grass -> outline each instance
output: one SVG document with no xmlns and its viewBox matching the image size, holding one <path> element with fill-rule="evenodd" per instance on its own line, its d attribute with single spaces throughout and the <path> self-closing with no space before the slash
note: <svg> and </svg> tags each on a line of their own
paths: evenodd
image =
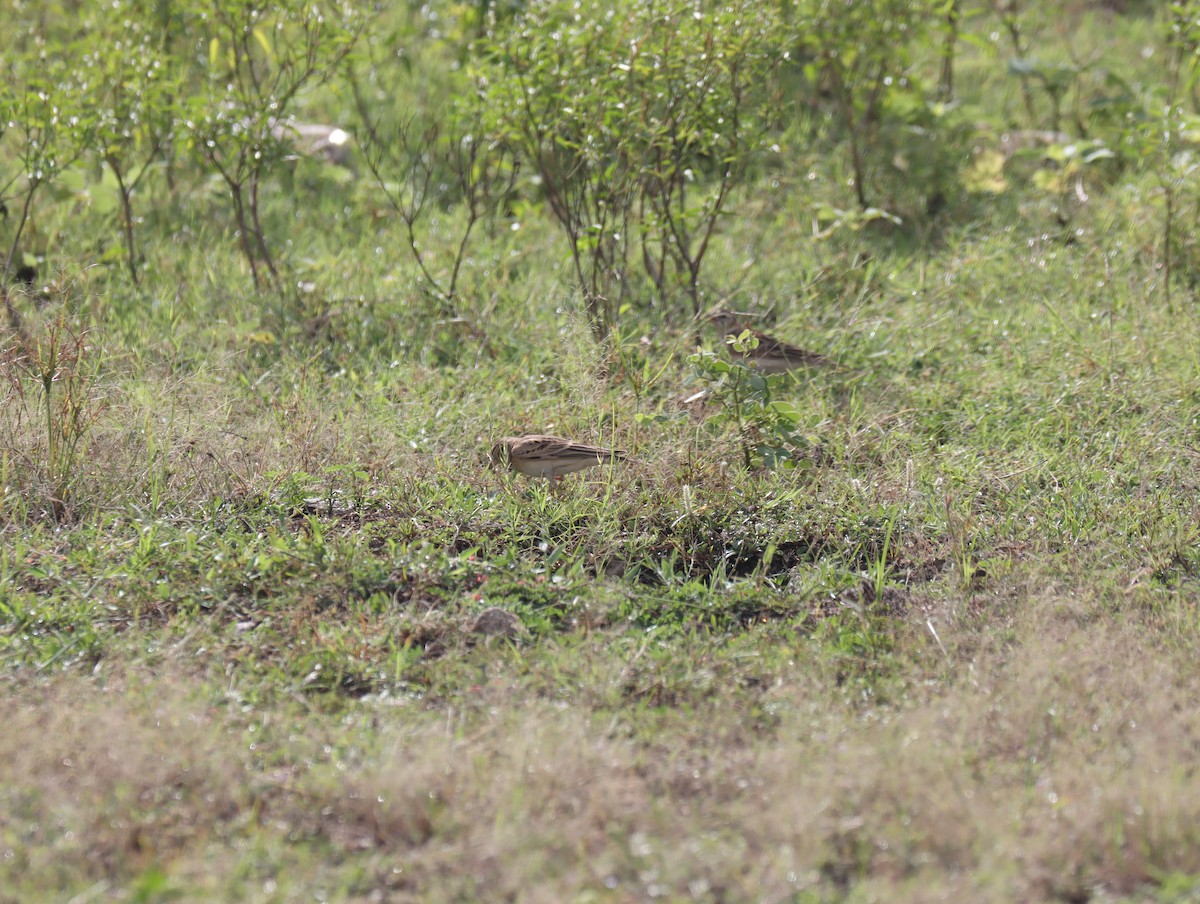
<svg viewBox="0 0 1200 904">
<path fill-rule="evenodd" d="M 838 368 L 778 382 L 772 391 L 795 406 L 807 445 L 796 469 L 745 469 L 738 435 L 699 390 L 721 391 L 688 361 L 695 333 L 662 310 L 628 315 L 615 350 L 598 350 L 580 314 L 560 237 L 534 209 L 483 238 L 465 268 L 462 319 L 434 321 L 403 253 L 403 229 L 374 210 L 369 182 L 304 161 L 265 210 L 305 291 L 293 300 L 254 296 L 217 196 L 179 228 L 180 200 L 165 193 L 145 205 L 143 288 L 79 252 L 104 221 L 84 208 L 54 225 L 56 273 L 21 303 L 36 337 L 81 336 L 77 382 L 45 381 L 10 355 L 0 419 L 0 782 L 0 900 L 415 901 L 1192 901 L 1200 894 L 1200 797 L 1194 789 L 1200 553 L 1195 460 L 1200 354 L 1193 290 L 1162 299 L 1155 178 L 1130 171 L 1089 184 L 1089 203 L 1064 203 L 1014 166 L 1005 194 L 963 196 L 937 236 L 864 229 L 810 242 L 812 196 L 763 184 L 748 187 L 710 254 L 733 304 L 764 312 L 771 332 L 836 358 Z M 488 470 L 484 454 L 496 436 L 528 429 L 627 447 L 635 462 L 576 475 L 550 487 Z M 1017 87 L 983 53 L 964 62 L 964 102 L 1002 117 L 1021 107 Z M 79 443 L 48 469 L 45 388 L 78 406 Z M 1072 28 L 1040 38 L 1058 52 L 1115 34 L 1103 11 L 1072 9 Z M 1131 10 L 1119 35 L 1126 50 L 1147 39 L 1147 20 Z M 838 180 L 823 168 L 812 191 L 835 193 Z M 803 185 L 805 148 L 787 174 Z"/>
</svg>

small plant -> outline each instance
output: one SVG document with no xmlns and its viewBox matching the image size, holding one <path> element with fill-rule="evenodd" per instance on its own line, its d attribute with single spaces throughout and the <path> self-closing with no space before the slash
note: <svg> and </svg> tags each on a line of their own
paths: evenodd
<svg viewBox="0 0 1200 904">
<path fill-rule="evenodd" d="M 944 511 L 945 523 L 956 573 L 964 591 L 978 589 L 982 582 L 994 568 L 996 563 L 991 560 L 981 560 L 977 549 L 980 527 L 973 513 L 968 510 L 964 515 L 955 510 L 955 500 L 952 494 L 948 493 L 944 497 Z"/>
<path fill-rule="evenodd" d="M 867 572 L 873 600 L 881 600 L 891 572 L 890 560 L 894 551 L 893 546 L 894 534 L 899 516 L 898 510 L 894 510 L 889 513 L 886 523 L 883 541 L 876 554 L 869 562 Z"/>
<path fill-rule="evenodd" d="M 95 351 L 86 332 L 75 332 L 61 316 L 32 336 L 10 366 L 13 386 L 20 397 L 25 400 L 25 383 L 30 382 L 38 388 L 38 403 L 45 428 L 44 466 L 42 470 L 47 489 L 47 502 L 54 521 L 61 522 L 66 519 L 74 489 L 80 477 L 80 466 L 92 426 L 98 413 L 91 392 L 97 369 Z"/>
<path fill-rule="evenodd" d="M 330 465 L 323 468 L 321 473 L 324 478 L 322 494 L 326 517 L 332 517 L 338 513 L 350 510 L 361 510 L 366 503 L 369 472 L 360 466 L 351 464 Z"/>
<path fill-rule="evenodd" d="M 711 395 L 719 410 L 705 421 L 714 426 L 733 423 L 745 467 L 795 468 L 805 461 L 803 455 L 815 445 L 801 432 L 802 414 L 790 401 L 778 398 L 778 393 L 791 380 L 787 374 L 763 374 L 739 361 L 731 361 L 710 351 L 701 351 L 687 359 L 697 368 L 702 380 L 708 384 Z M 734 351 L 745 352 L 757 347 L 758 340 L 749 329 L 727 340 Z"/>
</svg>

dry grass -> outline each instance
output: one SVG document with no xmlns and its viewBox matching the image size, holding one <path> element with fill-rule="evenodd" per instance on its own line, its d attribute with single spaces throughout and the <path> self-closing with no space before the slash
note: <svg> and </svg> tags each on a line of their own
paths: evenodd
<svg viewBox="0 0 1200 904">
<path fill-rule="evenodd" d="M 9 697 L 0 705 L 5 885 L 70 889 L 167 865 L 182 898 L 280 899 L 335 876 L 345 900 L 515 900 L 541 902 L 587 899 L 737 901 L 835 900 L 854 890 L 855 900 L 1088 900 L 1097 895 L 1138 895 L 1147 881 L 1200 872 L 1200 796 L 1191 775 L 1200 729 L 1195 703 L 1200 681 L 1187 658 L 1162 651 L 1136 623 L 1097 618 L 1066 598 L 1028 593 L 1014 607 L 1015 631 L 1005 642 L 950 627 L 942 639 L 952 649 L 977 649 L 923 675 L 911 674 L 909 701 L 893 706 L 868 705 L 831 681 L 797 641 L 794 664 L 761 699 L 779 719 L 773 729 L 749 726 L 729 689 L 717 689 L 700 719 L 632 709 L 620 714 L 531 691 L 517 675 L 500 673 L 462 708 L 363 707 L 339 719 L 299 707 L 269 712 L 187 691 L 196 682 L 178 660 L 154 676 L 136 668 L 101 678 L 63 677 Z"/>
</svg>

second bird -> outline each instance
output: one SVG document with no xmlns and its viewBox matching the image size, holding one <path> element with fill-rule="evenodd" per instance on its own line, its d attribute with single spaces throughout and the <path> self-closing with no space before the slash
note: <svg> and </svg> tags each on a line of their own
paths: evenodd
<svg viewBox="0 0 1200 904">
<path fill-rule="evenodd" d="M 785 343 L 767 334 L 744 325 L 736 314 L 727 310 L 719 310 L 709 316 L 708 320 L 715 325 L 722 336 L 739 335 L 747 328 L 759 343 L 755 348 L 741 352 L 730 347 L 731 354 L 742 359 L 749 365 L 767 374 L 777 374 L 804 367 L 819 367 L 831 363 L 826 356 Z"/>
</svg>

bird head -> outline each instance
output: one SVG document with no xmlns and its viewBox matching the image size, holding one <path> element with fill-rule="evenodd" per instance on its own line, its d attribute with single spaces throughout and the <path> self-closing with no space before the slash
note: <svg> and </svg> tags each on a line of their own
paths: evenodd
<svg viewBox="0 0 1200 904">
<path fill-rule="evenodd" d="M 509 448 L 506 440 L 503 439 L 496 442 L 492 447 L 489 453 L 489 463 L 494 468 L 508 465 L 509 461 Z"/>
<path fill-rule="evenodd" d="M 723 335 L 731 333 L 738 332 L 739 319 L 733 312 L 726 309 L 719 309 L 714 311 L 707 316 L 707 320 L 715 326 Z"/>
<path fill-rule="evenodd" d="M 718 308 L 707 314 L 705 319 L 712 323 L 722 336 L 737 335 L 747 328 L 746 319 L 753 319 L 753 315 L 722 308 Z"/>
</svg>

